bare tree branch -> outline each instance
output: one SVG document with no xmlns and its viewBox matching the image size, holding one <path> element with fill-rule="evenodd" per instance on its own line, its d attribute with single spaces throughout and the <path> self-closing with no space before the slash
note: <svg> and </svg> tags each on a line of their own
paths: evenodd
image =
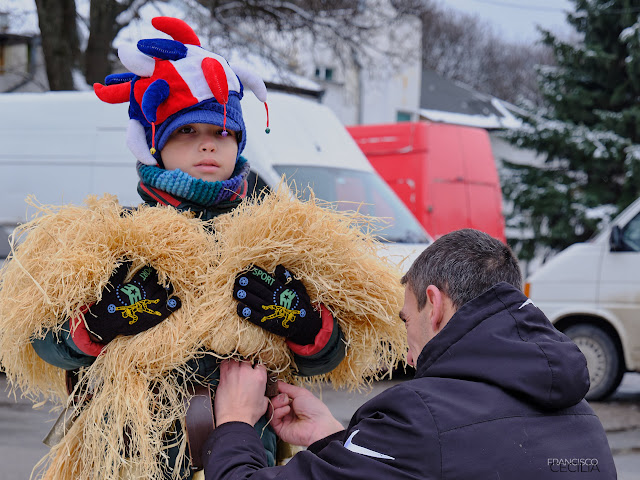
<svg viewBox="0 0 640 480">
<path fill-rule="evenodd" d="M 182 4 L 188 20 L 208 46 L 226 55 L 235 52 L 262 57 L 278 71 L 287 71 L 308 76 L 313 65 L 325 65 L 342 72 L 362 69 L 380 77 L 390 74 L 422 56 L 423 67 L 432 69 L 444 77 L 463 82 L 480 91 L 514 102 L 523 97 L 536 103 L 540 100 L 535 73 L 536 65 L 547 62 L 551 57 L 542 46 L 511 45 L 499 39 L 489 26 L 474 17 L 442 9 L 428 0 L 181 0 L 170 5 Z M 101 81 L 118 64 L 111 44 L 119 31 L 140 16 L 140 10 L 151 3 L 159 7 L 168 0 L 91 0 L 89 17 L 86 21 L 89 33 L 85 55 L 80 55 L 79 39 L 72 40 L 74 28 L 57 27 L 63 6 L 75 5 L 74 0 L 36 0 L 43 32 L 43 45 L 48 64 L 62 66 L 52 74 L 52 88 L 73 88 L 70 72 L 66 72 L 64 66 L 78 65 L 78 59 L 84 58 L 84 70 L 88 82 Z M 422 28 L 408 26 L 418 18 Z M 422 48 L 417 47 L 422 29 Z M 52 27 L 57 25 L 56 33 L 51 33 Z"/>
<path fill-rule="evenodd" d="M 336 0 L 313 1 L 253 0 L 240 1 L 232 0 L 223 1 L 195 0 L 210 12 L 210 18 L 200 18 L 200 30 L 208 31 L 210 41 L 224 49 L 242 49 L 258 53 L 277 68 L 290 69 L 294 66 L 293 52 L 299 52 L 306 45 L 313 45 L 313 51 L 309 51 L 309 55 L 317 55 L 319 50 L 332 52 L 332 57 L 343 70 L 357 62 L 363 65 L 383 64 L 390 68 L 399 67 L 410 58 L 417 58 L 417 49 L 400 48 L 398 42 L 392 43 L 391 36 L 381 42 L 381 36 L 403 23 L 408 12 L 414 13 L 417 0 L 398 0 L 393 3 L 387 0 L 370 0 L 363 2 Z M 381 75 L 383 69 L 377 68 Z"/>
<path fill-rule="evenodd" d="M 507 101 L 518 104 L 523 98 L 535 104 L 541 104 L 542 96 L 538 87 L 536 70 L 538 65 L 554 63 L 551 51 L 542 44 L 532 45 L 510 43 L 500 39 L 490 26 L 474 16 L 441 8 L 426 2 L 421 15 L 423 29 L 422 44 L 422 55 L 423 67 L 434 71 L 446 78 L 462 82 L 481 92 L 490 94 Z"/>
</svg>

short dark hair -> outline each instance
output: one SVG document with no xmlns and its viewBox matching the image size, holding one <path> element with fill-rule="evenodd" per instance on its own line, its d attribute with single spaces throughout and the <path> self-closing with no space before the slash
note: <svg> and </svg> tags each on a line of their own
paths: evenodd
<svg viewBox="0 0 640 480">
<path fill-rule="evenodd" d="M 504 281 L 518 289 L 522 290 L 522 275 L 516 258 L 509 246 L 483 232 L 472 229 L 462 229 L 446 234 L 438 239 L 421 253 L 401 279 L 401 283 L 411 289 L 416 298 L 419 310 L 424 308 L 427 301 L 426 290 L 429 285 L 434 285 L 450 298 L 456 309 L 483 293 L 496 284 Z"/>
</svg>

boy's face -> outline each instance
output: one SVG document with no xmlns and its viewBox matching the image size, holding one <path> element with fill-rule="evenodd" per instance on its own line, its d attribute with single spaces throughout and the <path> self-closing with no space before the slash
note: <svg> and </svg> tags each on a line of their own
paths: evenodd
<svg viewBox="0 0 640 480">
<path fill-rule="evenodd" d="M 238 149 L 236 132 L 227 129 L 228 135 L 222 136 L 223 128 L 215 125 L 199 123 L 194 123 L 180 127 L 173 132 L 162 149 L 161 156 L 166 170 L 172 170 L 179 169 L 195 178 L 207 181 L 223 181 L 230 178 L 234 170 Z"/>
</svg>

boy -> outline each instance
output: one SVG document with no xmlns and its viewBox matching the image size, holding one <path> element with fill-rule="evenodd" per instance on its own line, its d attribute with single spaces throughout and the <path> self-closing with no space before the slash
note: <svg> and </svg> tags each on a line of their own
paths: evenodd
<svg viewBox="0 0 640 480">
<path fill-rule="evenodd" d="M 127 144 L 138 160 L 139 194 L 148 205 L 170 205 L 181 211 L 191 210 L 205 221 L 227 212 L 239 205 L 246 192 L 249 163 L 240 155 L 247 141 L 240 101 L 243 95 L 243 81 L 262 101 L 266 100 L 266 89 L 259 78 L 240 68 L 232 69 L 225 59 L 201 48 L 196 34 L 181 20 L 158 16 L 151 21 L 155 28 L 174 38 L 142 40 L 135 46 L 124 46 L 119 51 L 120 60 L 135 74 L 110 75 L 106 80 L 107 86 L 94 85 L 95 92 L 101 100 L 111 103 L 130 102 Z M 114 271 L 100 301 L 88 307 L 82 318 L 68 320 L 64 330 L 72 332 L 67 336 L 56 336 L 50 331 L 44 339 L 33 340 L 34 351 L 45 361 L 68 371 L 90 365 L 116 335 L 133 335 L 155 326 L 180 307 L 180 300 L 172 295 L 172 288 L 159 287 L 157 272 L 150 266 L 140 269 L 128 283 L 124 283 L 129 264 L 124 260 Z M 281 266 L 276 269 L 275 277 L 254 266 L 267 281 L 239 276 L 233 296 L 240 301 L 237 314 L 271 332 L 286 337 L 301 376 L 325 373 L 336 367 L 344 356 L 344 347 L 337 322 L 322 305 L 319 312 L 311 305 L 303 285 Z M 261 305 L 277 305 L 273 289 L 286 284 L 288 295 L 295 296 L 298 316 L 306 316 L 304 322 L 294 322 L 286 329 L 282 328 L 284 320 L 268 319 L 259 313 Z M 204 383 L 217 384 L 218 361 L 210 354 L 189 362 L 186 368 Z M 166 478 L 171 478 L 175 469 L 180 469 L 180 479 L 192 478 L 187 465 L 175 465 L 177 443 L 167 438 L 169 462 L 164 470 Z M 255 427 L 262 437 L 271 464 L 275 458 L 275 435 L 263 419 Z M 121 311 L 136 307 L 137 320 L 131 324 Z M 143 297 L 147 303 L 137 309 Z"/>
</svg>

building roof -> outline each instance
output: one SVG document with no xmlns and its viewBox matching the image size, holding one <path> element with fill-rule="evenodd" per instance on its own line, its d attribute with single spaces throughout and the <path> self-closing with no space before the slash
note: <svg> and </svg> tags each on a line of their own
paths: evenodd
<svg viewBox="0 0 640 480">
<path fill-rule="evenodd" d="M 32 42 L 34 38 L 38 37 L 38 35 L 25 35 L 8 33 L 4 33 L 0 32 L 0 44 L 5 45 L 27 44 Z"/>
<path fill-rule="evenodd" d="M 420 105 L 420 117 L 432 121 L 484 128 L 489 130 L 494 129 L 515 128 L 521 123 L 509 110 L 509 104 L 489 95 L 478 92 L 464 84 L 445 79 L 432 70 L 423 70 L 422 75 Z"/>
</svg>

